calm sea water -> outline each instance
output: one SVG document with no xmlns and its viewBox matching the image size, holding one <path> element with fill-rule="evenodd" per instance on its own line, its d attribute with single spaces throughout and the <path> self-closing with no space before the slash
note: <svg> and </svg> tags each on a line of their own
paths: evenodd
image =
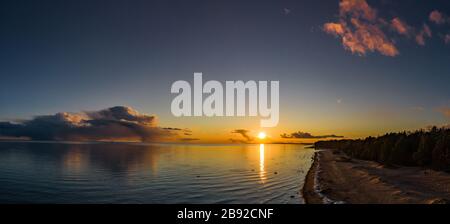
<svg viewBox="0 0 450 224">
<path fill-rule="evenodd" d="M 0 142 L 0 203 L 303 203 L 300 192 L 313 155 L 313 150 L 300 145 L 199 145 L 159 144 L 75 143 L 54 143 Z"/>
</svg>

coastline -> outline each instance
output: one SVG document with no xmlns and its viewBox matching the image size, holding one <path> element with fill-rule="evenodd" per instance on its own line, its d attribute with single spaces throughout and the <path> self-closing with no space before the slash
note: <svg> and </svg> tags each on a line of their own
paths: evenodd
<svg viewBox="0 0 450 224">
<path fill-rule="evenodd" d="M 315 179 L 318 166 L 317 155 L 318 157 L 318 152 L 316 151 L 313 158 L 313 162 L 305 178 L 304 185 L 302 189 L 302 195 L 305 202 L 305 204 L 322 204 L 323 200 L 320 196 L 315 190 L 315 186 L 316 182 Z"/>
<path fill-rule="evenodd" d="M 316 150 L 313 163 L 307 174 L 302 191 L 303 197 L 306 204 L 340 204 L 344 203 L 355 204 L 446 204 L 450 202 L 450 174 L 418 167 L 386 167 L 375 162 L 358 160 L 350 158 L 341 152 L 334 150 Z"/>
</svg>

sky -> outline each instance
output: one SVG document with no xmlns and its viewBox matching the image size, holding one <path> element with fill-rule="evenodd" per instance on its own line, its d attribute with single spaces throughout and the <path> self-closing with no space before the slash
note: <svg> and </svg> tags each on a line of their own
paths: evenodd
<svg viewBox="0 0 450 224">
<path fill-rule="evenodd" d="M 4 133 L 7 124 L 23 122 L 25 126 L 41 122 L 36 116 L 53 115 L 52 119 L 71 123 L 74 118 L 54 115 L 61 112 L 73 112 L 92 121 L 87 124 L 69 123 L 73 126 L 98 124 L 98 119 L 112 119 L 112 116 L 90 116 L 94 114 L 121 114 L 114 117 L 115 125 L 126 117 L 128 122 L 143 122 L 139 117 L 155 117 L 150 126 L 159 130 L 138 129 L 152 134 L 167 130 L 180 139 L 197 142 L 214 142 L 245 141 L 264 130 L 273 141 L 312 141 L 318 136 L 341 136 L 357 138 L 397 131 L 421 129 L 433 125 L 443 126 L 450 122 L 450 2 L 445 0 L 398 0 L 394 1 L 348 0 L 315 1 L 311 0 L 245 1 L 192 0 L 130 1 L 110 0 L 48 1 L 15 0 L 0 2 L 0 119 Z M 188 117 L 176 118 L 170 113 L 170 105 L 174 95 L 170 93 L 171 84 L 179 79 L 193 82 L 193 72 L 203 72 L 203 80 L 275 80 L 280 82 L 280 121 L 277 127 L 262 130 L 259 126 L 259 118 Z"/>
</svg>

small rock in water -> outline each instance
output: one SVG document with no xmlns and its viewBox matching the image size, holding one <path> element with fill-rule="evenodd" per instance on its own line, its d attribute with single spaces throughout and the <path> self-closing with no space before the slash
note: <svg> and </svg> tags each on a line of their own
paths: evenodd
<svg viewBox="0 0 450 224">
<path fill-rule="evenodd" d="M 278 172 L 274 172 L 274 174 L 278 174 Z"/>
</svg>

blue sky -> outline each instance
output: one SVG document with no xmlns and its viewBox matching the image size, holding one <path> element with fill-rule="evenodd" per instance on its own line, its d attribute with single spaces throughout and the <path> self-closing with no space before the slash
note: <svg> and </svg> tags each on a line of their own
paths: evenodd
<svg viewBox="0 0 450 224">
<path fill-rule="evenodd" d="M 341 19 L 339 1 L 171 1 L 1 1 L 0 6 L 0 64 L 2 85 L 0 91 L 0 120 L 25 119 L 37 115 L 68 111 L 96 110 L 118 105 L 127 105 L 145 113 L 156 114 L 163 126 L 206 126 L 222 122 L 216 118 L 207 119 L 202 125 L 195 118 L 174 119 L 170 112 L 170 85 L 177 80 L 192 80 L 194 72 L 204 72 L 204 79 L 224 80 L 279 80 L 281 93 L 281 118 L 280 129 L 287 131 L 305 130 L 323 134 L 331 133 L 360 136 L 394 130 L 421 128 L 430 125 L 445 125 L 449 119 L 441 112 L 450 106 L 450 44 L 445 44 L 445 36 L 450 33 L 450 22 L 438 24 L 430 20 L 430 13 L 437 9 L 443 16 L 450 15 L 450 2 L 441 0 L 366 1 L 372 10 L 376 10 L 377 17 L 389 22 L 394 18 L 399 18 L 413 30 L 410 36 L 400 35 L 386 25 L 382 28 L 386 38 L 395 45 L 399 54 L 392 57 L 383 55 L 377 50 L 362 55 L 353 53 L 343 45 L 341 37 L 325 32 L 323 26 L 327 23 L 338 23 Z M 426 23 L 433 35 L 426 38 L 424 46 L 417 44 L 415 38 Z M 229 124 L 236 126 L 242 121 L 236 120 Z"/>
</svg>

